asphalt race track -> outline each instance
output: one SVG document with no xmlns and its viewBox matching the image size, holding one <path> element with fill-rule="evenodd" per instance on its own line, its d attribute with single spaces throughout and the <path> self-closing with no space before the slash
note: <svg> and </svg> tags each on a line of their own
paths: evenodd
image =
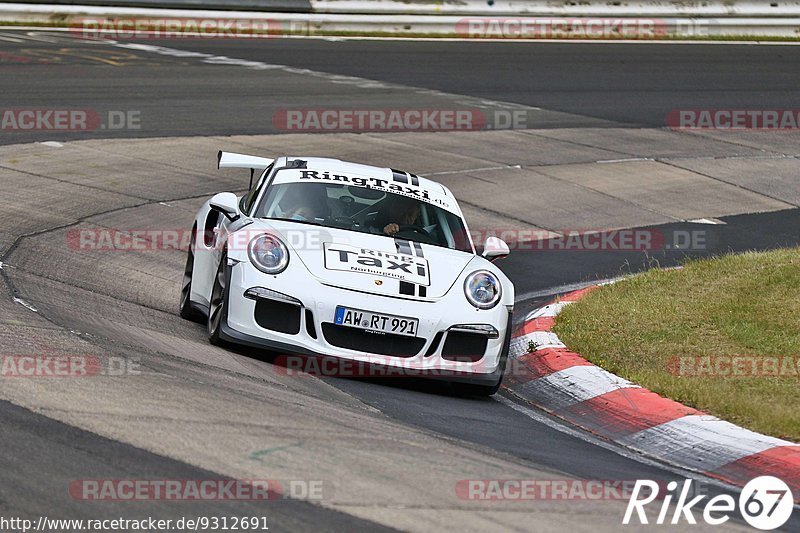
<svg viewBox="0 0 800 533">
<path fill-rule="evenodd" d="M 4 98 L 18 106 L 52 108 L 66 104 L 101 110 L 140 110 L 143 125 L 139 131 L 79 133 L 72 138 L 105 137 L 256 134 L 273 132 L 272 113 L 285 108 L 393 107 L 400 108 L 442 105 L 441 99 L 409 88 L 417 88 L 472 97 L 472 104 L 487 100 L 546 110 L 530 116 L 529 128 L 551 128 L 601 126 L 663 126 L 669 112 L 682 108 L 761 109 L 790 109 L 795 105 L 800 67 L 800 50 L 797 46 L 619 44 L 360 41 L 294 39 L 240 40 L 178 39 L 156 41 L 136 40 L 122 45 L 155 45 L 173 49 L 285 67 L 260 70 L 241 68 L 234 75 L 230 67 L 212 63 L 196 68 L 203 59 L 141 52 L 135 48 L 94 45 L 70 37 L 70 33 L 34 32 L 34 39 L 20 39 L 20 33 L 0 32 L 0 64 L 7 73 L 3 83 Z M 286 68 L 368 79 L 373 83 L 338 83 L 332 87 L 320 77 L 292 75 Z M 20 133 L 3 137 L 2 144 L 43 139 L 42 135 Z M 29 91 L 31 86 L 43 87 L 42 91 Z"/>
<path fill-rule="evenodd" d="M 445 182 L 462 202 L 472 228 L 532 229 L 553 236 L 565 230 L 636 228 L 659 239 L 648 251 L 519 249 L 500 265 L 514 281 L 518 295 L 517 320 L 540 303 L 574 285 L 679 262 L 684 257 L 800 244 L 800 135 L 796 132 L 676 132 L 664 127 L 670 110 L 695 108 L 778 109 L 796 106 L 800 76 L 800 46 L 424 42 L 308 39 L 85 42 L 55 31 L 0 30 L 3 109 L 85 109 L 96 113 L 103 125 L 93 131 L 3 130 L 0 136 L 1 193 L 0 269 L 8 294 L 0 303 L 0 354 L 88 354 L 105 368 L 122 363 L 135 371 L 75 379 L 0 379 L 0 516 L 79 518 L 217 516 L 265 516 L 271 530 L 414 530 L 617 531 L 625 508 L 624 500 L 483 502 L 458 498 L 455 486 L 464 479 L 680 480 L 692 476 L 709 495 L 736 490 L 639 457 L 574 429 L 501 393 L 490 399 L 456 398 L 446 385 L 407 379 L 350 379 L 291 375 L 275 363 L 275 354 L 208 345 L 204 327 L 178 318 L 177 303 L 185 251 L 173 249 L 132 252 L 76 249 L 71 231 L 187 228 L 197 207 L 214 192 L 245 190 L 247 175 L 215 169 L 216 149 L 265 155 L 325 155 L 405 169 Z M 275 112 L 315 108 L 353 109 L 478 108 L 490 114 L 523 110 L 527 121 L 516 130 L 453 132 L 293 133 L 275 126 Z M 267 479 L 280 481 L 283 497 L 267 502 L 85 501 L 69 493 L 72 482 L 96 479 Z M 322 483 L 322 498 L 290 497 L 292 481 Z M 110 127 L 108 112 L 134 113 L 136 126 Z M 746 530 L 739 519 L 714 530 Z M 798 513 L 785 530 L 800 527 Z"/>
</svg>

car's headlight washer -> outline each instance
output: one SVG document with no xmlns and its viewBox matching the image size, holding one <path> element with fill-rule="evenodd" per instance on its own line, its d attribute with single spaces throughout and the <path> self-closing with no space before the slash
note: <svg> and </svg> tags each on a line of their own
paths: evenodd
<svg viewBox="0 0 800 533">
<path fill-rule="evenodd" d="M 289 251 L 285 244 L 276 236 L 268 233 L 264 233 L 252 239 L 248 246 L 248 255 L 252 264 L 259 270 L 267 274 L 279 274 L 287 268 L 289 261 Z"/>
<path fill-rule="evenodd" d="M 500 282 L 496 275 L 486 270 L 480 270 L 470 274 L 465 280 L 464 285 L 464 289 L 465 295 L 470 304 L 479 309 L 490 309 L 496 306 L 500 301 L 502 294 L 502 287 Z"/>
</svg>

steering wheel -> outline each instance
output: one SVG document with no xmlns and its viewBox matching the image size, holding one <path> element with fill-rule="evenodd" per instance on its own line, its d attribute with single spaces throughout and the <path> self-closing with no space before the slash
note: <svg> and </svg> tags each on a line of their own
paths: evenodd
<svg viewBox="0 0 800 533">
<path fill-rule="evenodd" d="M 402 233 L 409 232 L 421 235 L 429 239 L 433 239 L 433 237 L 429 231 L 422 227 L 413 225 L 404 224 L 399 226 L 399 228 L 395 235 Z"/>
<path fill-rule="evenodd" d="M 338 200 L 346 212 L 350 212 L 354 204 L 354 198 L 350 196 L 341 196 Z"/>
</svg>

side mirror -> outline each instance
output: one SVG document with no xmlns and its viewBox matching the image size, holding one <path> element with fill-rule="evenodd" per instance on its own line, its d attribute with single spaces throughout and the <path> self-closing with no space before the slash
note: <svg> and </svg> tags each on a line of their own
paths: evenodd
<svg viewBox="0 0 800 533">
<path fill-rule="evenodd" d="M 209 202 L 211 209 L 222 214 L 231 221 L 235 221 L 239 218 L 238 205 L 238 198 L 232 193 L 228 192 L 224 192 L 214 195 Z"/>
<path fill-rule="evenodd" d="M 504 257 L 510 254 L 510 250 L 506 242 L 497 237 L 491 236 L 486 239 L 484 246 L 484 250 L 481 256 L 491 261 Z"/>
</svg>

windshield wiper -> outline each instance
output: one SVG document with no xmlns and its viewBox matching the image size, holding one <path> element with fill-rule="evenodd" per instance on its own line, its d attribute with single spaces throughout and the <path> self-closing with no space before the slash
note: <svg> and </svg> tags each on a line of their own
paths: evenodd
<svg viewBox="0 0 800 533">
<path fill-rule="evenodd" d="M 264 217 L 265 220 L 276 220 L 293 222 L 301 224 L 313 225 L 317 226 L 326 227 L 324 224 L 317 222 L 305 220 L 298 220 L 290 218 L 270 217 Z"/>
</svg>

